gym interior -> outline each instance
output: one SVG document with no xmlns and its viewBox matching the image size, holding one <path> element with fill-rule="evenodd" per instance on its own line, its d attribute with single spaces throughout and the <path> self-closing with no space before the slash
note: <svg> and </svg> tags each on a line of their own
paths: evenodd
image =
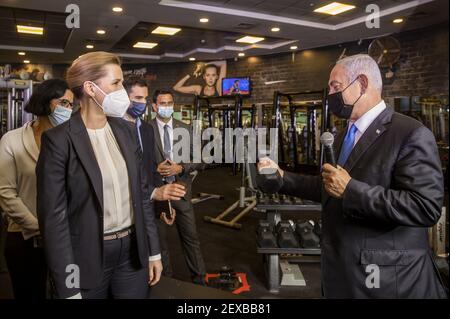
<svg viewBox="0 0 450 319">
<path fill-rule="evenodd" d="M 87 242 L 81 237 L 99 233 L 102 237 L 92 238 L 106 255 L 106 246 L 136 236 L 140 254 L 144 246 L 151 250 L 149 266 L 154 273 L 148 299 L 314 299 L 331 297 L 346 298 L 433 298 L 439 295 L 426 292 L 422 280 L 436 276 L 444 289 L 448 289 L 448 261 L 449 49 L 448 0 L 329 1 L 325 0 L 107 0 L 103 1 L 69 0 L 58 1 L 0 0 L 0 189 L 1 220 L 0 257 L 0 299 L 102 297 L 92 292 L 91 271 L 98 265 L 86 261 L 94 249 L 82 246 Z M 153 229 L 139 227 L 141 209 L 131 209 L 131 227 L 121 211 L 112 209 L 106 200 L 121 183 L 122 169 L 107 178 L 98 146 L 77 149 L 74 135 L 85 135 L 84 146 L 94 141 L 88 115 L 104 110 L 129 171 L 130 189 L 125 192 L 135 199 L 134 178 L 128 162 L 137 153 L 144 170 L 155 164 L 146 181 L 155 187 L 151 199 L 152 224 L 158 235 L 141 247 L 140 232 Z M 375 238 L 400 236 L 420 230 L 429 257 L 415 286 L 413 278 L 402 293 L 379 289 L 381 296 L 358 287 L 360 278 L 334 263 L 363 264 L 381 262 L 381 286 L 385 285 L 382 272 L 390 267 L 402 268 L 407 259 L 370 258 L 363 252 L 352 260 L 344 249 L 367 242 L 367 249 L 388 249 Z M 372 126 L 361 137 L 350 155 L 353 167 L 340 165 L 343 150 L 327 143 L 324 133 L 346 145 L 348 123 L 353 123 L 354 112 L 368 103 L 367 93 L 373 88 L 372 77 L 357 69 L 363 63 L 372 66 L 382 82 L 381 99 L 399 125 L 375 131 L 381 139 L 391 130 L 413 130 L 413 125 L 424 129 L 414 140 L 399 133 L 382 144 L 366 137 Z M 196 149 L 192 146 L 185 162 L 174 159 L 175 146 L 166 130 L 168 123 L 205 135 L 209 128 L 221 136 L 206 135 Z M 95 62 L 97 52 L 102 57 L 120 60 L 119 88 L 115 95 L 95 78 L 82 77 Z M 262 174 L 260 144 L 244 143 L 242 155 L 237 155 L 238 143 L 232 132 L 249 130 L 257 134 L 267 128 L 267 147 L 276 170 Z M 67 258 L 80 263 L 81 287 L 72 294 L 58 287 L 59 261 Z M 51 94 L 39 87 L 56 79 L 68 86 L 65 93 L 52 92 L 48 113 L 31 113 L 33 95 Z M 340 171 L 340 166 L 367 191 L 348 193 L 352 180 L 341 194 L 334 196 L 328 172 Z M 357 98 L 338 101 L 328 98 L 337 90 L 332 81 L 337 65 L 358 76 L 347 81 L 345 90 Z M 51 124 L 41 140 L 30 146 L 14 132 L 44 121 Z M 83 156 L 97 163 L 98 185 L 103 185 L 103 199 L 86 211 L 98 190 Z M 135 137 L 125 152 L 114 125 L 125 125 Z M 166 196 L 173 176 L 183 188 L 182 205 Z M 116 289 L 109 285 L 109 298 L 135 289 L 130 281 Z M 123 87 L 128 94 L 127 111 L 107 113 L 123 102 Z M 143 133 L 134 124 L 150 127 L 153 143 L 145 143 Z M 106 221 L 118 217 L 126 221 L 108 233 Z M 325 185 L 309 197 L 295 194 L 310 194 L 316 185 L 304 186 L 314 178 Z M 100 217 L 105 223 L 94 230 L 82 222 Z M 369 219 L 347 219 L 348 206 Z M 345 117 L 335 112 L 336 105 L 354 110 Z M 71 131 L 82 118 L 86 127 L 82 134 Z M 58 164 L 65 165 L 58 180 L 56 158 L 68 156 Z M 203 146 L 211 141 L 219 146 L 212 151 Z M 199 161 L 185 165 L 196 151 Z M 123 193 L 112 197 L 114 204 L 124 199 Z M 339 288 L 339 276 L 351 283 Z M 397 243 L 391 250 L 410 249 Z M 366 198 L 384 197 L 374 204 Z M 68 107 L 72 116 L 61 120 Z M 65 241 L 71 248 L 57 250 Z M 24 272 L 36 277 L 24 281 Z M 364 232 L 365 239 L 350 238 Z M 372 144 L 363 149 L 357 146 L 362 143 Z M 408 152 L 408 145 L 421 153 Z M 308 177 L 296 180 L 295 173 Z M 372 221 L 372 216 L 389 216 Z M 78 203 L 76 195 L 87 200 Z M 377 159 L 382 152 L 386 161 Z M 425 174 L 436 177 L 427 181 Z"/>
</svg>

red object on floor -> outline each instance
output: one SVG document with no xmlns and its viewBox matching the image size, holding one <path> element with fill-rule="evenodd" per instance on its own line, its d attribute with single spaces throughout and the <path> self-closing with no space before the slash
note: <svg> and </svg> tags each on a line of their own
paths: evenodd
<svg viewBox="0 0 450 319">
<path fill-rule="evenodd" d="M 245 273 L 236 273 L 236 275 L 240 280 L 242 284 L 242 286 L 231 292 L 234 294 L 239 294 L 243 292 L 250 291 L 250 287 L 248 283 L 247 278 Z M 212 278 L 216 278 L 220 276 L 220 274 L 206 274 L 205 279 L 206 283 L 209 283 L 209 279 Z"/>
</svg>

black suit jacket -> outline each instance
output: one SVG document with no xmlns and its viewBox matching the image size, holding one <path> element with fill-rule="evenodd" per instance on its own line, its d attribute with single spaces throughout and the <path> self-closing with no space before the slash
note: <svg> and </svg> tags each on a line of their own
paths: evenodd
<svg viewBox="0 0 450 319">
<path fill-rule="evenodd" d="M 79 266 L 80 276 L 80 289 L 90 289 L 99 285 L 102 279 L 103 269 L 103 201 L 102 178 L 88 134 L 79 112 L 77 112 L 67 122 L 56 127 L 43 134 L 41 150 L 36 169 L 37 177 L 37 213 L 41 232 L 43 236 L 48 266 L 56 286 L 58 297 L 63 298 L 75 295 L 79 292 L 79 288 L 68 288 L 65 283 L 68 276 L 66 266 L 73 264 Z M 144 172 L 135 134 L 123 119 L 107 118 L 126 163 L 130 184 L 130 190 L 134 212 L 135 226 L 140 267 L 147 267 L 149 256 L 160 254 L 159 240 L 149 193 L 147 178 Z"/>
<path fill-rule="evenodd" d="M 183 163 L 184 162 L 177 163 L 183 166 L 184 172 L 176 176 L 176 181 L 182 182 L 186 187 L 186 195 L 184 196 L 184 200 L 189 202 L 192 197 L 192 178 L 190 175 L 190 173 L 196 170 L 202 170 L 206 168 L 206 164 L 202 163 L 192 163 L 193 159 L 193 145 L 192 128 L 188 125 L 176 119 L 172 119 L 173 127 L 174 130 L 178 128 L 183 128 L 189 131 L 191 139 L 190 144 L 190 149 L 189 162 Z M 153 129 L 153 133 L 155 140 L 155 149 L 154 156 L 156 164 L 157 165 L 165 160 L 164 152 L 163 148 L 156 118 L 149 122 L 149 124 Z M 159 176 L 155 176 L 155 183 L 159 182 L 161 185 L 155 184 L 161 187 L 162 183 L 161 176 L 157 173 L 155 173 Z M 173 143 L 175 144 L 180 140 L 174 140 Z M 182 202 L 183 200 L 179 201 Z"/>
<path fill-rule="evenodd" d="M 345 191 L 343 199 L 334 199 L 323 190 L 321 176 L 304 176 L 286 172 L 283 179 L 284 184 L 280 192 L 307 198 L 322 203 L 322 282 L 324 296 L 334 298 L 434 298 L 445 297 L 445 293 L 428 244 L 428 228 L 436 223 L 440 217 L 443 198 L 443 177 L 436 144 L 433 134 L 419 122 L 409 117 L 396 113 L 389 107 L 380 114 L 363 135 L 353 149 L 344 167 L 352 178 Z M 367 288 L 366 281 L 376 283 L 369 274 L 374 272 L 373 264 L 378 266 L 380 275 L 379 288 Z M 335 154 L 339 154 L 346 130 L 337 135 L 335 143 Z"/>
</svg>

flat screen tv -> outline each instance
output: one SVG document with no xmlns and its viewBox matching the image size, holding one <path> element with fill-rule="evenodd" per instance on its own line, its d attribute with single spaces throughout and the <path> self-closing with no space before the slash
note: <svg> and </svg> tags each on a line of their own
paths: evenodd
<svg viewBox="0 0 450 319">
<path fill-rule="evenodd" d="M 231 78 L 223 78 L 222 81 L 222 95 L 225 96 L 235 95 L 239 94 L 244 96 L 252 94 L 251 93 L 251 86 L 250 77 L 235 77 Z"/>
</svg>

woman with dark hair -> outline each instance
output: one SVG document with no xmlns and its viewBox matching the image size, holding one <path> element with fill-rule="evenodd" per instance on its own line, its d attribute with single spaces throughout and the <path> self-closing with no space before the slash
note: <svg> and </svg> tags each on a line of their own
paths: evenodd
<svg viewBox="0 0 450 319">
<path fill-rule="evenodd" d="M 193 94 L 201 96 L 210 96 L 210 97 L 222 95 L 222 89 L 221 85 L 222 79 L 226 77 L 226 61 L 217 61 L 206 64 L 200 63 L 196 65 L 196 69 L 194 72 L 194 76 L 197 77 L 200 73 L 206 85 L 191 85 L 185 86 L 186 82 L 192 77 L 189 74 L 187 75 L 174 85 L 173 90 L 182 93 L 189 94 Z"/>
<path fill-rule="evenodd" d="M 42 299 L 46 297 L 47 269 L 43 252 L 36 213 L 36 198 L 37 194 L 35 169 L 40 150 L 41 136 L 47 130 L 69 119 L 72 110 L 73 96 L 65 80 L 53 79 L 42 82 L 34 92 L 25 108 L 26 111 L 34 115 L 38 118 L 27 123 L 20 128 L 7 132 L 0 141 L 0 204 L 8 219 L 8 230 L 6 244 L 5 255 L 12 283 L 15 299 Z"/>
</svg>

